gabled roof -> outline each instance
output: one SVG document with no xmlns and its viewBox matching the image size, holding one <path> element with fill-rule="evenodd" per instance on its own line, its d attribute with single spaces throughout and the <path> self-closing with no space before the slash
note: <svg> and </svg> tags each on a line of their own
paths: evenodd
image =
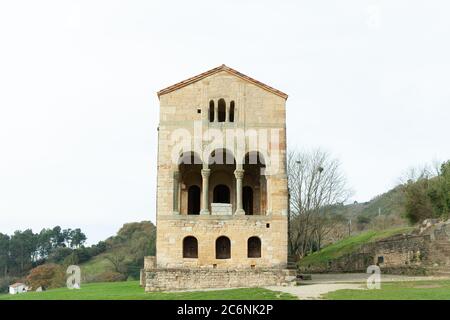
<svg viewBox="0 0 450 320">
<path fill-rule="evenodd" d="M 263 83 L 260 82 L 233 69 L 223 64 L 221 66 L 217 67 L 205 72 L 180 82 L 161 90 L 157 92 L 158 98 L 162 95 L 176 90 L 203 79 L 216 73 L 224 71 L 229 73 L 251 83 L 263 89 L 281 97 L 287 100 L 288 95 Z"/>
<path fill-rule="evenodd" d="M 15 288 L 21 286 L 25 286 L 25 284 L 21 283 L 15 283 L 9 286 Z"/>
</svg>

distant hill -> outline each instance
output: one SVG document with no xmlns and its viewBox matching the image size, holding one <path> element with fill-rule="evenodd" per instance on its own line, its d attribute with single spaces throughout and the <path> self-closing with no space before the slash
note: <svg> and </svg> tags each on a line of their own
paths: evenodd
<svg viewBox="0 0 450 320">
<path fill-rule="evenodd" d="M 143 221 L 124 224 L 117 234 L 105 240 L 106 250 L 102 253 L 93 257 L 80 265 L 82 270 L 82 280 L 86 282 L 97 282 L 126 280 L 127 278 L 138 279 L 140 270 L 143 266 L 144 256 L 155 255 L 156 247 L 156 227 L 151 221 Z"/>
<path fill-rule="evenodd" d="M 354 224 L 368 224 L 373 221 L 379 216 L 384 217 L 388 216 L 398 222 L 396 224 L 402 225 L 407 223 L 404 218 L 405 212 L 405 196 L 401 185 L 399 185 L 385 193 L 377 196 L 368 202 L 360 203 L 356 203 L 345 205 L 336 205 L 331 210 L 331 214 L 338 215 L 345 217 L 347 220 L 351 219 Z"/>
</svg>

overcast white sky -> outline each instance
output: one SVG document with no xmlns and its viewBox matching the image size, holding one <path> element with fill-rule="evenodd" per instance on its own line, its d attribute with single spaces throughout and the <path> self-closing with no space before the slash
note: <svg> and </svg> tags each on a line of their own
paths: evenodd
<svg viewBox="0 0 450 320">
<path fill-rule="evenodd" d="M 432 161 L 450 159 L 449 127 L 450 113 L 450 5 L 448 1 L 377 0 L 329 1 L 120 1 L 44 1 L 0 0 L 0 232 L 12 233 L 16 229 L 32 228 L 36 232 L 45 226 L 82 227 L 92 244 L 111 235 L 125 222 L 155 219 L 156 147 L 158 116 L 158 90 L 223 63 L 289 94 L 288 107 L 288 141 L 290 146 L 324 148 L 340 159 L 355 194 L 352 200 L 365 201 L 394 186 L 402 172 L 408 167 Z"/>
</svg>

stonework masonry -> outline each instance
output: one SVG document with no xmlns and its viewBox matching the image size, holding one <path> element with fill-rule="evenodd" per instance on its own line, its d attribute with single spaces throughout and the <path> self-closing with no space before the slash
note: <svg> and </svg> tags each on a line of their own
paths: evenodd
<svg viewBox="0 0 450 320">
<path fill-rule="evenodd" d="M 149 270 L 145 272 L 146 284 L 146 291 L 168 291 L 192 289 L 215 288 L 259 287 L 273 285 L 287 285 L 295 282 L 296 274 L 294 270 L 269 269 L 243 270 L 229 270 L 187 269 L 163 269 Z"/>
<path fill-rule="evenodd" d="M 436 222 L 425 227 L 421 227 L 408 234 L 400 234 L 388 238 L 363 245 L 354 252 L 326 262 L 327 263 L 312 265 L 302 265 L 299 270 L 303 272 L 319 273 L 360 272 L 366 272 L 368 265 L 378 265 L 383 273 L 394 274 L 417 275 L 450 275 L 450 220 L 445 222 Z M 427 220 L 423 223 L 427 225 Z"/>
<path fill-rule="evenodd" d="M 280 283 L 285 280 L 287 261 L 287 217 L 288 197 L 286 167 L 286 104 L 287 95 L 223 65 L 158 92 L 160 102 L 160 121 L 158 129 L 157 198 L 157 242 L 156 259 L 144 267 L 146 290 L 185 289 L 211 286 L 216 287 L 240 286 L 245 283 L 252 286 Z M 181 137 L 195 137 L 183 145 L 182 150 L 177 150 Z M 232 162 L 220 163 L 216 159 L 219 154 L 232 158 Z M 211 130 L 224 134 L 210 145 L 214 137 Z M 255 133 L 259 143 L 254 143 L 254 137 L 249 132 Z M 231 139 L 229 132 L 237 133 Z M 257 162 L 249 161 L 253 157 Z"/>
</svg>

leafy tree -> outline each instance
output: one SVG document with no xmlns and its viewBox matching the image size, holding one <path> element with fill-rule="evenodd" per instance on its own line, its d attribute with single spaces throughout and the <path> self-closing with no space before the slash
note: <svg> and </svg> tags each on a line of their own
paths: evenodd
<svg viewBox="0 0 450 320">
<path fill-rule="evenodd" d="M 54 233 L 52 229 L 47 229 L 43 228 L 39 234 L 38 239 L 38 252 L 40 257 L 44 259 L 48 257 L 48 256 L 51 252 L 54 246 L 53 242 L 52 241 L 53 235 Z"/>
<path fill-rule="evenodd" d="M 22 232 L 20 231 L 16 231 L 10 240 L 10 254 L 12 263 L 16 265 L 20 274 L 32 267 L 32 263 L 35 259 L 37 255 L 37 240 L 38 236 L 33 233 L 31 229 L 28 229 Z"/>
<path fill-rule="evenodd" d="M 62 237 L 64 242 L 64 246 L 69 247 L 71 247 L 71 239 L 72 231 L 69 227 L 69 229 L 64 229 L 62 232 Z"/>
<path fill-rule="evenodd" d="M 415 223 L 419 222 L 427 218 L 433 217 L 433 208 L 429 197 L 428 196 L 428 179 L 424 179 L 416 182 L 411 182 L 407 185 L 405 190 L 406 196 L 406 200 L 405 207 L 406 215 L 410 222 Z"/>
<path fill-rule="evenodd" d="M 10 238 L 8 235 L 0 233 L 0 276 L 3 274 L 4 277 L 6 277 L 8 272 L 8 267 L 10 260 L 9 254 Z"/>
<path fill-rule="evenodd" d="M 413 223 L 416 223 L 428 218 L 448 218 L 450 211 L 450 160 L 442 164 L 436 176 L 431 177 L 427 174 L 420 174 L 417 179 L 410 179 L 404 186 L 404 190 L 406 199 L 405 204 L 406 217 Z"/>
<path fill-rule="evenodd" d="M 47 289 L 50 288 L 54 288 L 63 287 L 65 284 L 65 280 L 66 276 L 64 270 L 60 265 L 54 264 L 45 264 L 35 268 L 31 270 L 29 275 L 27 277 L 26 281 L 33 289 L 37 289 L 39 287 L 43 287 Z"/>
<path fill-rule="evenodd" d="M 80 228 L 76 228 L 78 229 L 71 230 L 69 235 L 70 239 L 70 247 L 73 248 L 78 248 L 82 245 L 84 244 L 87 239 L 86 235 L 83 233 L 82 233 Z"/>
<path fill-rule="evenodd" d="M 58 248 L 54 248 L 50 254 L 49 255 L 47 261 L 54 263 L 62 263 L 66 257 L 70 255 L 72 253 L 72 249 L 64 247 L 60 247 Z"/>
<path fill-rule="evenodd" d="M 61 228 L 60 226 L 56 226 L 52 229 L 51 236 L 52 248 L 60 247 L 64 246 L 64 237 L 62 233 Z"/>
</svg>

